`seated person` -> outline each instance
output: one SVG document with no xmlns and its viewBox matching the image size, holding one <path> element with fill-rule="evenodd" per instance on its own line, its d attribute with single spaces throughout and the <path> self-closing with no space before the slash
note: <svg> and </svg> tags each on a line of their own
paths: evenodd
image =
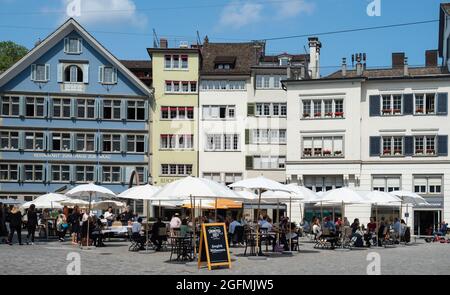
<svg viewBox="0 0 450 295">
<path fill-rule="evenodd" d="M 440 226 L 439 231 L 436 232 L 436 231 L 432 234 L 435 236 L 440 236 L 438 237 L 445 236 L 447 234 L 448 226 L 448 224 L 444 221 L 443 220 Z"/>
<path fill-rule="evenodd" d="M 114 222 L 113 222 L 111 226 L 114 227 L 121 227 L 123 226 L 121 220 L 120 216 L 118 216 Z"/>
<path fill-rule="evenodd" d="M 105 247 L 104 243 L 103 242 L 103 236 L 102 232 L 103 224 L 101 220 L 94 216 L 93 219 L 93 229 L 92 233 L 93 245 L 96 247 Z"/>
<path fill-rule="evenodd" d="M 385 219 L 383 216 L 380 221 L 380 225 L 379 226 L 377 235 L 378 245 L 379 246 L 381 247 L 382 245 L 382 241 L 384 240 L 385 236 L 385 232 L 386 228 Z"/>
<path fill-rule="evenodd" d="M 364 240 L 363 242 L 364 234 L 363 227 L 359 226 L 358 227 L 354 233 L 352 239 L 354 242 L 354 246 L 357 247 L 364 247 Z"/>
<path fill-rule="evenodd" d="M 284 250 L 287 251 L 289 250 L 289 241 L 299 240 L 298 239 L 298 235 L 296 231 L 296 224 L 294 223 L 290 223 L 291 227 L 290 232 L 289 231 L 289 227 L 286 232 L 286 233 L 282 235 L 280 239 L 282 244 L 284 245 Z"/>
<path fill-rule="evenodd" d="M 145 236 L 143 236 L 141 235 L 142 227 L 142 218 L 140 217 L 132 223 L 132 239 L 138 242 L 140 246 L 140 250 L 145 250 L 144 246 L 145 242 Z"/>
<path fill-rule="evenodd" d="M 184 218 L 181 223 L 180 230 L 180 235 L 181 237 L 185 237 L 190 233 L 192 232 L 191 228 L 188 224 L 188 219 Z"/>
<path fill-rule="evenodd" d="M 235 234 L 235 230 L 237 226 L 241 226 L 241 224 L 237 221 L 235 217 L 233 217 L 231 223 L 230 223 L 228 228 L 229 236 L 229 240 L 232 241 L 233 245 L 234 245 L 238 242 L 240 242 L 233 239 L 233 238 Z"/>
<path fill-rule="evenodd" d="M 259 223 L 260 228 L 265 230 L 269 232 L 270 231 L 271 231 L 273 226 L 269 221 L 270 219 L 266 216 L 264 216 L 262 220 Z"/>
<path fill-rule="evenodd" d="M 360 226 L 360 223 L 358 218 L 355 218 L 353 223 L 352 223 L 350 227 L 352 228 L 352 234 L 353 234 L 357 231 Z"/>
<path fill-rule="evenodd" d="M 163 241 L 167 238 L 167 233 L 163 236 L 161 233 L 160 229 L 167 229 L 167 227 L 165 223 L 163 223 L 160 217 L 158 217 L 156 222 L 153 224 L 151 234 L 151 241 L 156 247 L 155 251 L 159 251 L 161 250 Z"/>
<path fill-rule="evenodd" d="M 337 241 L 337 233 L 335 224 L 331 221 L 329 217 L 325 217 L 324 220 L 324 228 L 328 229 L 329 233 L 329 235 L 327 241 L 331 243 L 331 248 L 334 249 Z"/>
<path fill-rule="evenodd" d="M 312 232 L 314 235 L 316 239 L 322 236 L 322 231 L 319 220 L 317 217 L 316 219 L 314 219 L 313 223 Z"/>
</svg>

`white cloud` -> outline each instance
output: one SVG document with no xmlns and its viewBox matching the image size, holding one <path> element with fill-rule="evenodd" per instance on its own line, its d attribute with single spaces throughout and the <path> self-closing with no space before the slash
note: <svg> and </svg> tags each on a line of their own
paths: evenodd
<svg viewBox="0 0 450 295">
<path fill-rule="evenodd" d="M 262 16 L 263 5 L 262 4 L 247 2 L 243 3 L 239 1 L 235 1 L 228 4 L 223 10 L 219 22 L 219 27 L 230 27 L 236 29 L 238 29 L 247 25 L 259 22 L 261 20 Z"/>
<path fill-rule="evenodd" d="M 291 0 L 293 1 L 280 2 L 277 6 L 277 18 L 282 19 L 294 17 L 302 13 L 304 13 L 311 14 L 314 10 L 315 7 L 313 3 L 310 3 L 304 0 Z"/>
<path fill-rule="evenodd" d="M 138 12 L 134 0 L 62 0 L 63 6 L 63 11 L 67 10 L 68 5 L 77 1 L 81 2 L 81 7 L 80 16 L 73 17 L 83 25 L 98 24 L 122 25 L 127 24 L 139 27 L 144 27 L 147 23 L 147 17 Z M 64 19 L 71 17 L 65 13 L 64 15 Z"/>
</svg>

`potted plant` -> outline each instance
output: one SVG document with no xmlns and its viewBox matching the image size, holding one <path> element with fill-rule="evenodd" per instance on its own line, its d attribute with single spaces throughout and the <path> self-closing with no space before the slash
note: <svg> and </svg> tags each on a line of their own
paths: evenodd
<svg viewBox="0 0 450 295">
<path fill-rule="evenodd" d="M 423 114 L 423 110 L 425 109 L 422 108 L 417 108 L 416 110 L 416 114 Z"/>
<path fill-rule="evenodd" d="M 431 154 L 434 155 L 435 154 L 435 150 L 433 149 L 427 149 L 427 154 Z"/>
<path fill-rule="evenodd" d="M 335 117 L 341 117 L 342 118 L 344 114 L 343 112 L 336 112 L 335 115 Z"/>
<path fill-rule="evenodd" d="M 310 114 L 308 113 L 304 113 L 303 116 L 303 118 L 309 118 L 310 116 Z"/>
<path fill-rule="evenodd" d="M 399 109 L 394 109 L 393 112 L 395 114 L 400 114 L 401 112 L 401 110 Z"/>
<path fill-rule="evenodd" d="M 402 149 L 394 149 L 394 154 L 397 155 L 401 155 L 402 153 Z"/>
<path fill-rule="evenodd" d="M 325 115 L 327 117 L 332 117 L 333 116 L 333 112 L 326 112 Z"/>
<path fill-rule="evenodd" d="M 319 147 L 319 149 L 315 149 L 314 151 L 314 155 L 317 156 L 321 156 L 322 155 L 322 151 Z"/>
<path fill-rule="evenodd" d="M 383 155 L 390 155 L 391 154 L 391 150 L 389 149 L 384 149 L 383 151 Z"/>
<path fill-rule="evenodd" d="M 321 112 L 317 112 L 313 115 L 316 117 L 321 117 L 322 113 L 321 115 Z"/>
<path fill-rule="evenodd" d="M 342 155 L 342 151 L 335 151 L 334 154 L 336 156 L 341 156 Z"/>
<path fill-rule="evenodd" d="M 311 153 L 311 149 L 304 149 L 304 153 L 303 151 L 304 156 L 311 156 L 312 152 Z"/>
<path fill-rule="evenodd" d="M 324 150 L 323 153 L 324 156 L 330 156 L 331 154 L 331 150 Z"/>
<path fill-rule="evenodd" d="M 382 112 L 384 115 L 389 114 L 391 114 L 391 110 L 389 109 L 383 109 Z"/>
<path fill-rule="evenodd" d="M 423 149 L 416 149 L 416 154 L 423 154 Z"/>
</svg>

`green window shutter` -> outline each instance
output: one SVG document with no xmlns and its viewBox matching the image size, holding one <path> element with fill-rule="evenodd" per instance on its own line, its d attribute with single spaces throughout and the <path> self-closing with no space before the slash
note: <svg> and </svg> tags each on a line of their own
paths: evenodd
<svg viewBox="0 0 450 295">
<path fill-rule="evenodd" d="M 245 143 L 246 145 L 251 144 L 251 133 L 249 129 L 246 129 L 245 132 Z"/>
<path fill-rule="evenodd" d="M 246 156 L 246 170 L 253 170 L 253 156 Z"/>
<path fill-rule="evenodd" d="M 255 116 L 255 103 L 248 103 L 247 108 L 247 116 Z"/>
</svg>

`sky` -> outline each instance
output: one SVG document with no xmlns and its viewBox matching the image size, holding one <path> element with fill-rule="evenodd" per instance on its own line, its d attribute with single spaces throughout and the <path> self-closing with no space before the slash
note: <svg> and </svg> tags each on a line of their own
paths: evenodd
<svg viewBox="0 0 450 295">
<path fill-rule="evenodd" d="M 447 1 L 433 0 L 188 0 L 51 0 L 30 1 L 26 0 L 0 0 L 0 41 L 11 40 L 31 49 L 38 39 L 43 39 L 60 25 L 68 18 L 67 7 L 79 1 L 81 5 L 80 17 L 74 17 L 95 37 L 119 59 L 149 59 L 145 48 L 153 46 L 153 29 L 159 37 L 168 37 L 170 46 L 177 46 L 181 41 L 196 42 L 198 33 L 201 39 L 208 35 L 210 42 L 243 42 L 251 40 L 262 40 L 279 37 L 301 35 L 317 35 L 322 43 L 321 60 L 322 74 L 339 69 L 342 58 L 346 56 L 349 61 L 353 53 L 367 53 L 367 67 L 382 67 L 391 65 L 391 52 L 405 52 L 409 59 L 409 65 L 424 65 L 425 50 L 438 48 L 438 21 L 417 25 L 337 34 L 323 35 L 318 33 L 405 23 L 434 20 L 439 19 L 439 4 Z M 293 38 L 267 41 L 266 50 L 267 54 L 292 53 L 304 53 L 308 44 L 307 37 Z M 379 3 L 379 10 L 372 10 L 377 15 L 368 16 L 367 8 Z"/>
</svg>

